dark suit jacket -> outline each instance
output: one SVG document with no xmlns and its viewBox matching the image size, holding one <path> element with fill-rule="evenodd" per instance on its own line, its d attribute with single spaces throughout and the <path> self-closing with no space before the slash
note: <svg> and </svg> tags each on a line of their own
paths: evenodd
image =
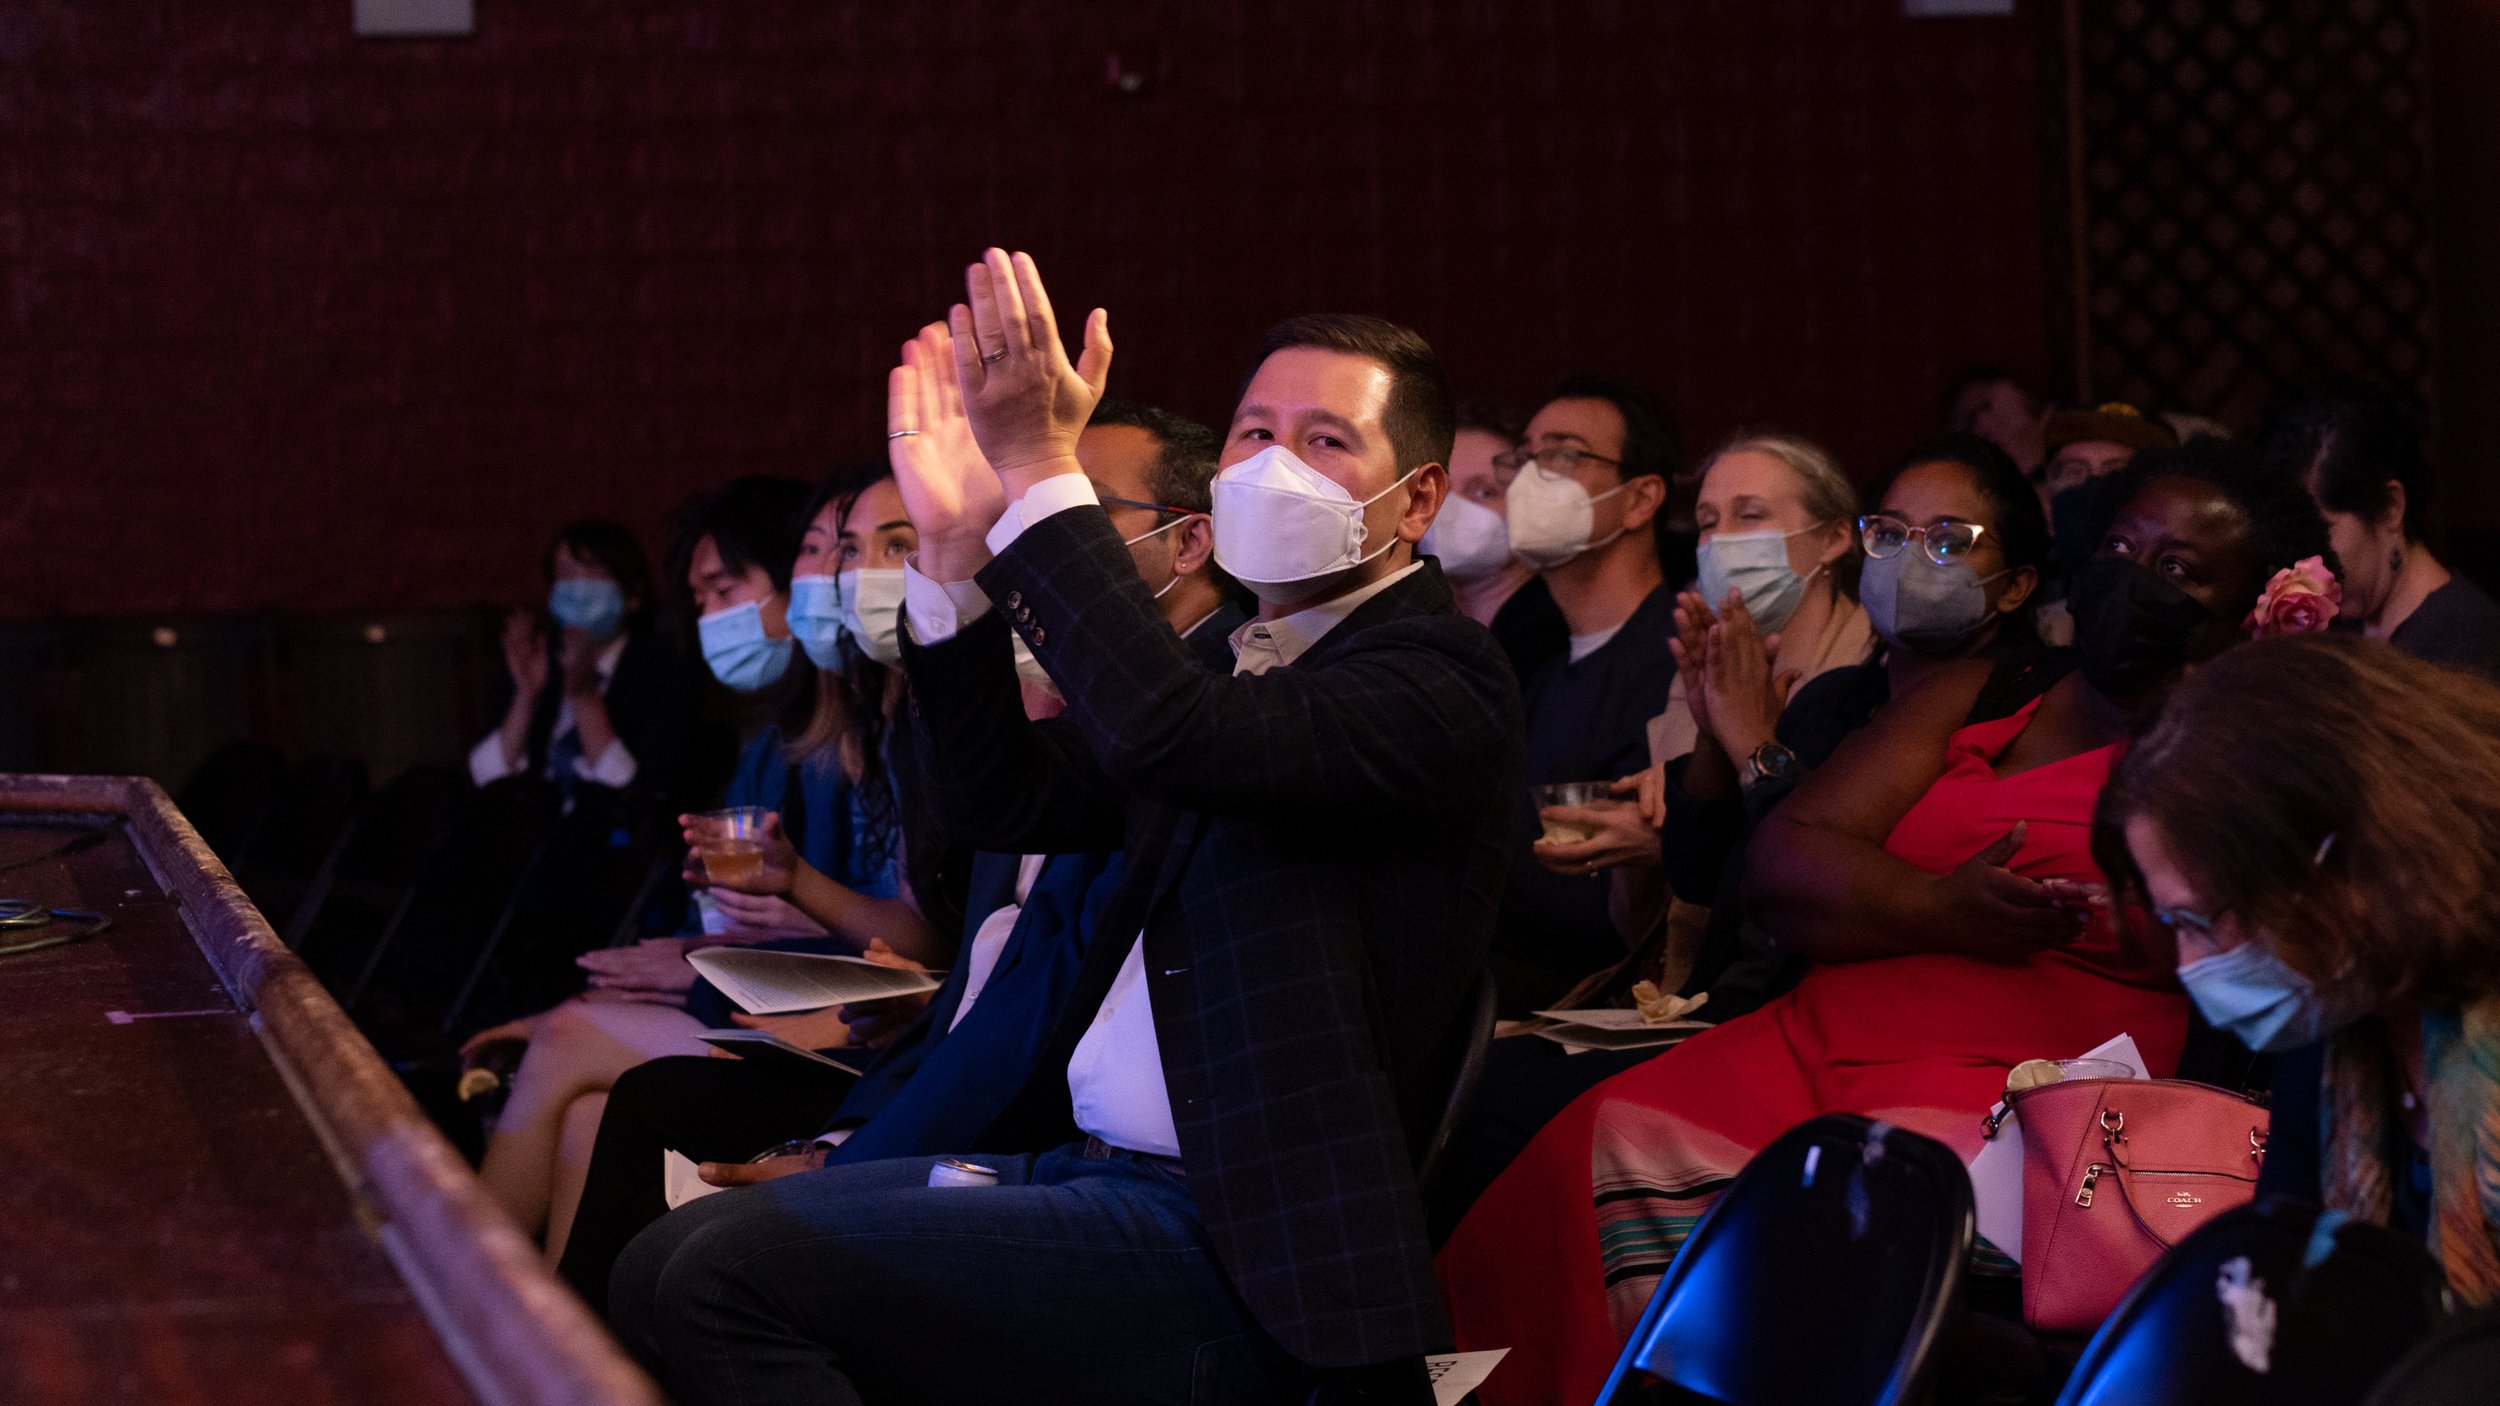
<svg viewBox="0 0 2500 1406">
<path fill-rule="evenodd" d="M 876 1057 L 830 1119 L 830 1127 L 857 1127 L 829 1160 L 844 1163 L 891 1157 L 944 1154 L 969 1149 L 1009 1106 L 1033 1075 L 1034 1063 L 1061 1022 L 1101 919 L 1120 889 L 1121 868 L 1118 854 L 1053 855 L 1046 860 L 971 1013 L 955 1025 L 971 970 L 960 958 L 922 1016 Z M 1011 902 L 1020 855 L 984 853 L 974 859 L 964 937 L 958 953 L 968 956 L 977 927 L 993 912 Z"/>
<path fill-rule="evenodd" d="M 701 696 L 700 666 L 649 629 L 631 631 L 603 697 L 619 740 L 636 760 L 634 788 L 677 799 L 677 789 L 699 735 Z M 555 640 L 548 640 L 549 677 L 535 701 L 527 741 L 527 773 L 544 775 L 563 686 Z M 510 704 L 513 689 L 508 674 L 499 683 L 490 716 L 500 719 Z"/>
<path fill-rule="evenodd" d="M 1504 871 L 1511 796 L 1521 782 L 1521 702 L 1506 660 L 1487 632 L 1458 613 L 1432 566 L 1370 599 L 1288 668 L 1244 678 L 1207 671 L 1162 623 L 1106 515 L 1088 507 L 1052 515 L 1030 528 L 979 577 L 997 609 L 942 644 L 905 648 L 935 802 L 947 825 L 987 850 L 1034 852 L 1122 848 L 1130 871 L 1034 1081 L 984 1146 L 1010 1148 L 1069 1126 L 1066 1063 L 1141 926 L 1152 1010 L 1188 1183 L 1219 1260 L 1260 1324 L 1299 1359 L 1323 1369 L 1383 1362 L 1444 1348 L 1451 1338 L 1435 1284 L 1411 1158 L 1444 1105 L 1463 999 L 1482 968 Z M 1068 695 L 1069 712 L 1043 725 L 1023 721 L 1005 637 L 1010 620 Z"/>
</svg>

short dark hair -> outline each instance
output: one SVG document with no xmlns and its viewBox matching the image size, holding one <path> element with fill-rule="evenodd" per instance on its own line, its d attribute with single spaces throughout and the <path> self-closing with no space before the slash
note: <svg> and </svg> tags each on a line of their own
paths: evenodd
<svg viewBox="0 0 2500 1406">
<path fill-rule="evenodd" d="M 2007 367 L 1998 363 L 1983 361 L 1967 365 L 1951 379 L 1946 392 L 1944 408 L 1948 416 L 1962 396 L 1974 388 L 2001 383 L 2012 384 L 2027 411 L 2035 413 L 2042 408 L 2041 398 Z"/>
<path fill-rule="evenodd" d="M 1220 458 L 1221 438 L 1214 430 L 1166 409 L 1106 397 L 1096 406 L 1087 427 L 1125 426 L 1142 429 L 1156 440 L 1159 455 L 1149 475 L 1149 488 L 1156 502 L 1198 514 L 1212 511 L 1211 487 Z"/>
<path fill-rule="evenodd" d="M 656 604 L 648 559 L 639 541 L 622 525 L 606 519 L 580 519 L 564 525 L 549 542 L 542 556 L 542 576 L 552 582 L 558 553 L 567 550 L 577 558 L 597 566 L 616 582 L 629 604 L 628 625 L 638 626 L 649 618 Z"/>
<path fill-rule="evenodd" d="M 2387 386 L 2355 379 L 2325 384 L 2283 404 L 2267 417 L 2258 437 L 2259 452 L 2270 466 L 2291 476 L 2327 508 L 2376 523 L 2390 507 L 2389 482 L 2400 484 L 2405 492 L 2404 532 L 2408 540 L 2421 541 L 2430 503 L 2433 480 L 2424 450 L 2421 417 L 2408 397 Z"/>
<path fill-rule="evenodd" d="M 734 572 L 762 567 L 777 591 L 787 591 L 805 519 L 800 509 L 810 496 L 807 486 L 789 478 L 746 474 L 723 487 L 694 496 L 679 510 L 668 559 L 672 590 L 681 591 L 697 545 L 707 536 L 712 539 L 725 567 Z"/>
<path fill-rule="evenodd" d="M 2305 487 L 2294 478 L 2270 469 L 2251 447 L 2232 441 L 2200 437 L 2181 445 L 2140 450 L 2123 468 L 2095 482 L 2091 511 L 2091 541 L 2096 552 L 2123 506 L 2153 480 L 2168 477 L 2186 478 L 2212 486 L 2239 506 L 2250 520 L 2250 546 L 2257 570 L 2256 587 L 2261 592 L 2274 573 L 2316 556 L 2340 576 L 2341 570 L 2330 544 L 2327 526 Z M 2253 593 L 2245 607 L 2253 609 L 2257 597 Z"/>
<path fill-rule="evenodd" d="M 1615 407 L 1624 423 L 1624 442 L 1620 458 L 1623 479 L 1653 474 L 1672 484 L 1683 472 L 1682 443 L 1677 428 L 1661 399 L 1646 388 L 1621 377 L 1576 371 L 1560 378 L 1543 403 L 1566 399 L 1598 399 Z"/>
<path fill-rule="evenodd" d="M 1246 389 L 1260 367 L 1278 351 L 1299 347 L 1314 347 L 1364 357 L 1380 364 L 1391 374 L 1391 385 L 1383 419 L 1400 472 L 1435 462 L 1446 464 L 1455 432 L 1455 411 L 1449 379 L 1437 354 L 1419 333 L 1384 319 L 1362 314 L 1306 314 L 1277 324 L 1268 330 L 1235 398 Z"/>
<path fill-rule="evenodd" d="M 1529 417 L 1511 405 L 1482 399 L 1462 401 L 1456 406 L 1455 425 L 1456 430 L 1472 430 L 1491 434 L 1500 439 L 1506 448 L 1515 444 L 1523 437 Z"/>
</svg>

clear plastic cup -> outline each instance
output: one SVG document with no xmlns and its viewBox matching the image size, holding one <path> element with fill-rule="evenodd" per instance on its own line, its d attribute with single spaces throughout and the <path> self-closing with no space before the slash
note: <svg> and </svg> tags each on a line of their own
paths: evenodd
<svg viewBox="0 0 2500 1406">
<path fill-rule="evenodd" d="M 697 817 L 699 835 L 697 848 L 702 857 L 704 872 L 710 882 L 732 890 L 750 891 L 762 881 L 765 844 L 764 818 L 770 813 L 763 807 L 736 807 L 704 812 Z"/>
<path fill-rule="evenodd" d="M 1553 843 L 1580 843 L 1595 838 L 1596 831 L 1590 826 L 1544 818 L 1542 813 L 1546 808 L 1561 806 L 1583 806 L 1612 799 L 1611 785 L 1604 782 L 1572 782 L 1532 786 L 1532 795 L 1538 808 L 1543 840 Z"/>
</svg>

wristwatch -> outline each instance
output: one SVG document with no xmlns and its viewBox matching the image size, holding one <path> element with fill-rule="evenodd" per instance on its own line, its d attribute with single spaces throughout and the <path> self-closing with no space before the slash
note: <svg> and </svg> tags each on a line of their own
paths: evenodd
<svg viewBox="0 0 2500 1406">
<path fill-rule="evenodd" d="M 1749 786 L 1765 779 L 1792 779 L 1801 773 L 1802 766 L 1793 752 L 1775 741 L 1763 743 L 1745 759 L 1745 784 Z"/>
</svg>

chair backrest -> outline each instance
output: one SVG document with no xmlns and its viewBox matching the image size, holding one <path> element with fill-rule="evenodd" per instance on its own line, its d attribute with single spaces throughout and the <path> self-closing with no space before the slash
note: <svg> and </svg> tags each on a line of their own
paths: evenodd
<svg viewBox="0 0 2500 1406">
<path fill-rule="evenodd" d="M 1458 1125 L 1482 1080 L 1496 1022 L 1497 991 L 1490 968 L 1480 973 L 1462 1010 L 1460 1044 L 1453 1057 L 1451 1082 L 1438 1123 L 1416 1160 L 1417 1179 L 1429 1200 L 1431 1186 Z"/>
<path fill-rule="evenodd" d="M 288 767 L 282 752 L 264 743 L 237 741 L 215 750 L 184 784 L 177 798 L 178 807 L 231 873 L 242 873 L 288 786 Z"/>
<path fill-rule="evenodd" d="M 1637 1371 L 1730 1406 L 1875 1406 L 1914 1399 L 1925 1388 L 1932 1349 L 1942 1326 L 1959 1302 L 1963 1268 L 1975 1236 L 1972 1190 L 1959 1157 L 1933 1140 L 1852 1114 L 1831 1114 L 1801 1124 L 1758 1153 L 1698 1225 L 1661 1282 L 1599 1399 L 1602 1405 Z"/>
<path fill-rule="evenodd" d="M 250 851 L 229 869 L 270 924 L 282 932 L 290 930 L 294 911 L 343 840 L 368 791 L 367 769 L 361 761 L 335 756 L 313 756 L 292 767 L 274 807 Z"/>
<path fill-rule="evenodd" d="M 2367 1406 L 2486 1406 L 2500 1391 L 2500 1308 L 2454 1318 L 2399 1362 L 2367 1397 Z"/>
<path fill-rule="evenodd" d="M 286 933 L 288 943 L 334 993 L 346 994 L 364 970 L 377 944 L 387 941 L 418 881 L 448 836 L 470 787 L 467 777 L 447 769 L 417 768 L 407 771 L 374 796 L 359 813 L 292 915 Z"/>
<path fill-rule="evenodd" d="M 2059 1400 L 2061 1406 L 2235 1406 L 2239 1402 L 2275 1406 L 2352 1406 L 2404 1352 L 2428 1335 L 2442 1314 L 2443 1275 L 2426 1250 L 2405 1236 L 2283 1198 L 2271 1198 L 2216 1217 L 2181 1241 L 2140 1279 L 2090 1342 Z"/>
<path fill-rule="evenodd" d="M 579 991 L 584 977 L 574 960 L 583 953 L 645 936 L 639 910 L 655 903 L 654 888 L 683 893 L 673 882 L 683 860 L 683 843 L 671 809 L 661 798 L 586 784 L 575 790 L 571 808 L 554 826 L 536 864 L 518 887 L 503 932 L 480 954 L 447 1016 L 447 1029 L 471 1027 L 546 1007 Z"/>
<path fill-rule="evenodd" d="M 553 783 L 533 775 L 512 775 L 463 797 L 447 838 L 420 875 L 387 942 L 375 945 L 356 981 L 341 996 L 375 1043 L 395 1058 L 397 1049 L 384 1035 L 429 1031 L 439 1038 L 438 1027 L 478 957 L 508 919 L 518 893 L 540 859 L 561 815 L 561 796 Z"/>
</svg>

